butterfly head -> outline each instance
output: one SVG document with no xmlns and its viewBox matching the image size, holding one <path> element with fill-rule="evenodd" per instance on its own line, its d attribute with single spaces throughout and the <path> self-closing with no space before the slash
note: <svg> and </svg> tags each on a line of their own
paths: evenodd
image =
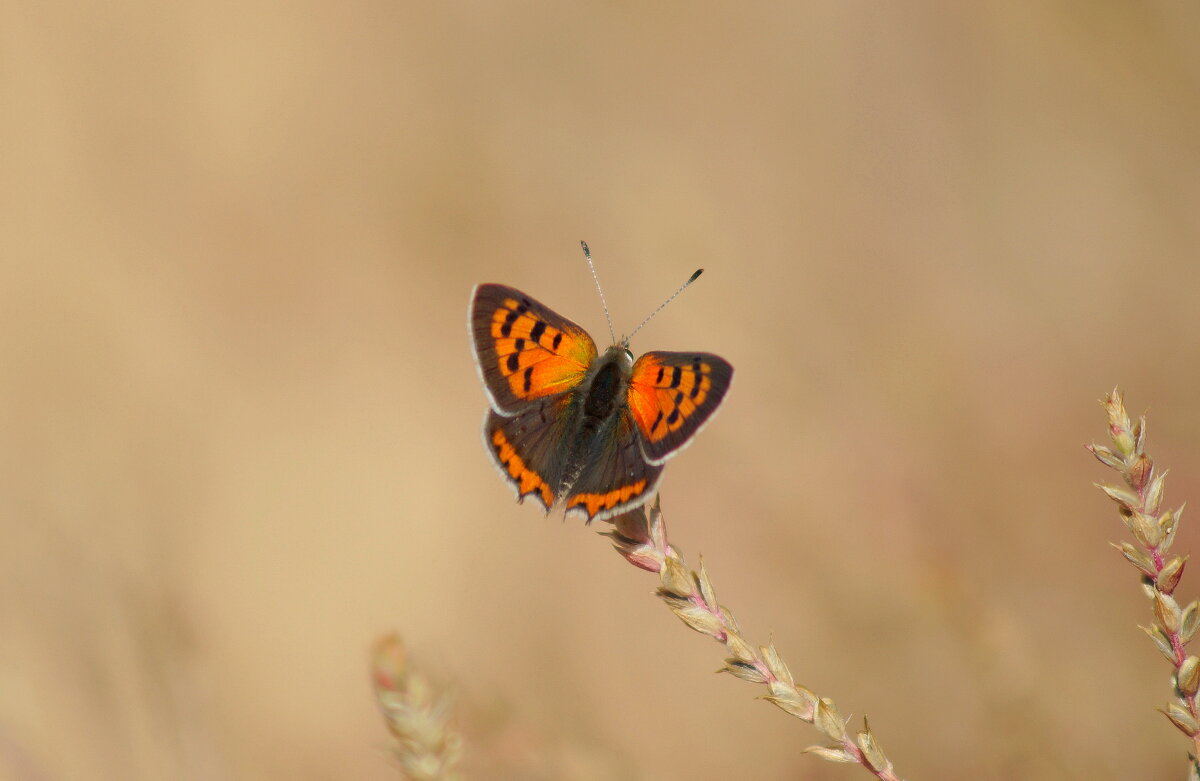
<svg viewBox="0 0 1200 781">
<path fill-rule="evenodd" d="M 619 341 L 615 342 L 611 349 L 612 352 L 618 352 L 622 353 L 625 360 L 631 363 L 634 359 L 634 356 L 630 347 L 630 337 L 626 336 Z"/>
<path fill-rule="evenodd" d="M 628 340 L 623 340 L 614 344 L 607 349 L 602 357 L 603 361 L 617 364 L 624 370 L 630 369 L 634 363 L 634 355 L 628 345 Z"/>
</svg>

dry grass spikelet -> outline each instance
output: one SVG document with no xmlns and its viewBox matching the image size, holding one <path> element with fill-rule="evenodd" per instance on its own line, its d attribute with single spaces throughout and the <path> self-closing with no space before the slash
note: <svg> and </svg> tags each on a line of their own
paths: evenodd
<svg viewBox="0 0 1200 781">
<path fill-rule="evenodd" d="M 1174 669 L 1171 696 L 1162 711 L 1175 727 L 1192 741 L 1189 778 L 1200 780 L 1195 757 L 1200 754 L 1200 703 L 1196 700 L 1200 685 L 1200 658 L 1187 652 L 1187 646 L 1200 626 L 1200 605 L 1195 600 L 1182 607 L 1174 596 L 1188 557 L 1170 554 L 1183 508 L 1173 510 L 1162 507 L 1166 472 L 1159 470 L 1145 450 L 1146 421 L 1144 417 L 1131 421 L 1120 392 L 1115 388 L 1102 402 L 1108 418 L 1111 447 L 1092 445 L 1087 447 L 1101 462 L 1121 474 L 1123 485 L 1096 484 L 1116 504 L 1119 515 L 1134 540 L 1112 544 L 1139 572 L 1143 586 L 1151 601 L 1152 622 L 1141 628 Z"/>
<path fill-rule="evenodd" d="M 406 777 L 412 781 L 458 781 L 461 777 L 453 770 L 462 756 L 462 742 L 458 734 L 449 728 L 451 711 L 449 695 L 437 690 L 428 679 L 412 666 L 402 641 L 396 634 L 381 639 L 376 645 L 372 657 L 372 672 L 376 699 L 393 739 L 392 751 Z"/>
<path fill-rule="evenodd" d="M 821 697 L 796 682 L 773 642 L 757 647 L 747 640 L 729 608 L 720 604 L 710 577 L 702 559 L 698 570 L 692 570 L 679 552 L 669 544 L 660 505 L 657 499 L 650 508 L 642 507 L 613 519 L 614 529 L 603 534 L 610 537 L 616 550 L 636 567 L 660 574 L 657 594 L 675 615 L 694 630 L 724 644 L 728 655 L 719 671 L 749 682 L 767 686 L 768 692 L 761 697 L 787 713 L 813 725 L 826 739 L 825 743 L 809 747 L 806 751 L 829 761 L 858 764 L 883 781 L 900 781 L 891 762 L 880 748 L 865 718 L 862 730 L 851 736 L 844 718 L 830 699 Z"/>
</svg>

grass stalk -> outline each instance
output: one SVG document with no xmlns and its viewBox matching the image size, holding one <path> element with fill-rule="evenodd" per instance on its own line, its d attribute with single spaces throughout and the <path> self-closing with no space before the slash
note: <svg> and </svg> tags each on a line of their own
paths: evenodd
<svg viewBox="0 0 1200 781">
<path fill-rule="evenodd" d="M 806 751 L 828 761 L 859 764 L 882 781 L 901 781 L 879 744 L 864 717 L 862 729 L 853 734 L 832 701 L 797 683 L 772 642 L 757 647 L 746 640 L 731 611 L 719 603 L 712 582 L 701 558 L 699 570 L 691 569 L 680 552 L 669 544 L 660 505 L 657 499 L 651 508 L 639 508 L 614 519 L 614 529 L 603 534 L 610 537 L 616 550 L 634 566 L 659 574 L 658 595 L 673 613 L 692 629 L 723 644 L 729 654 L 720 670 L 745 681 L 766 686 L 768 692 L 761 697 L 791 715 L 813 725 L 826 741 L 810 747 Z"/>
<path fill-rule="evenodd" d="M 1195 600 L 1182 607 L 1174 596 L 1187 562 L 1187 557 L 1170 554 L 1183 508 L 1167 509 L 1162 505 L 1166 471 L 1159 470 L 1145 450 L 1146 422 L 1144 416 L 1133 422 L 1127 413 L 1122 394 L 1115 388 L 1102 402 L 1108 418 L 1111 447 L 1089 444 L 1088 449 L 1102 463 L 1120 473 L 1124 485 L 1096 484 L 1117 506 L 1118 512 L 1133 540 L 1112 544 L 1140 574 L 1143 588 L 1151 603 L 1151 622 L 1141 628 L 1173 668 L 1171 696 L 1161 711 L 1192 743 L 1189 778 L 1200 778 L 1196 758 L 1200 753 L 1200 705 L 1197 701 L 1197 692 L 1200 688 L 1200 658 L 1187 652 L 1187 646 L 1200 626 L 1200 605 Z"/>
</svg>

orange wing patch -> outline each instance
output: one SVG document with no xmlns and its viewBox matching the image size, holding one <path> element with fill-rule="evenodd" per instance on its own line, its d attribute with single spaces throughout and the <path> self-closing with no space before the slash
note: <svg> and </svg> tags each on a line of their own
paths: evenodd
<svg viewBox="0 0 1200 781">
<path fill-rule="evenodd" d="M 498 428 L 491 433 L 490 442 L 501 466 L 512 480 L 518 492 L 518 496 L 522 499 L 527 495 L 532 494 L 539 498 L 548 510 L 554 503 L 554 493 L 543 477 L 529 467 L 517 453 L 503 431 Z"/>
<path fill-rule="evenodd" d="M 628 502 L 633 498 L 641 495 L 646 489 L 647 481 L 643 479 L 632 484 L 624 486 L 605 493 L 584 493 L 573 495 L 567 504 L 567 510 L 581 506 L 587 513 L 589 522 L 600 512 L 611 510 L 621 504 Z"/>
<path fill-rule="evenodd" d="M 527 301 L 505 298 L 492 314 L 490 333 L 494 341 L 497 366 L 501 376 L 506 380 L 514 397 L 523 400 L 531 400 L 564 392 L 578 384 L 597 354 L 589 336 L 581 330 L 552 325 L 532 311 Z"/>
<path fill-rule="evenodd" d="M 643 355 L 634 365 L 627 396 L 630 412 L 641 435 L 643 452 L 650 463 L 659 465 L 684 446 L 719 407 L 731 383 L 733 368 L 727 361 L 714 354 L 655 351 Z"/>
<path fill-rule="evenodd" d="M 664 363 L 652 352 L 640 358 L 634 369 L 629 392 L 629 404 L 637 425 L 648 442 L 655 443 L 683 427 L 686 421 L 707 401 L 712 385 L 713 365 L 698 357 L 687 365 L 672 365 Z"/>
</svg>

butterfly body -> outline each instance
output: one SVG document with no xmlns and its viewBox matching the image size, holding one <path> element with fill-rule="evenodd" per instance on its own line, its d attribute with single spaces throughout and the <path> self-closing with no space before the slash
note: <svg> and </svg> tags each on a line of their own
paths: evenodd
<svg viewBox="0 0 1200 781">
<path fill-rule="evenodd" d="M 600 355 L 584 330 L 515 288 L 485 283 L 472 292 L 470 326 L 477 366 L 491 405 L 484 422 L 484 441 L 502 475 L 511 483 L 520 501 L 531 494 L 548 510 L 561 501 L 568 513 L 579 512 L 590 520 L 610 517 L 647 501 L 657 486 L 665 461 L 684 446 L 716 409 L 728 388 L 733 368 L 721 358 L 707 353 L 651 352 L 634 361 L 625 343 L 617 343 Z"/>
<path fill-rule="evenodd" d="M 612 426 L 616 421 L 614 413 L 618 412 L 631 377 L 633 361 L 627 349 L 620 345 L 615 345 L 595 362 L 593 369 L 581 385 L 582 404 L 579 429 L 581 446 L 603 428 Z"/>
</svg>

